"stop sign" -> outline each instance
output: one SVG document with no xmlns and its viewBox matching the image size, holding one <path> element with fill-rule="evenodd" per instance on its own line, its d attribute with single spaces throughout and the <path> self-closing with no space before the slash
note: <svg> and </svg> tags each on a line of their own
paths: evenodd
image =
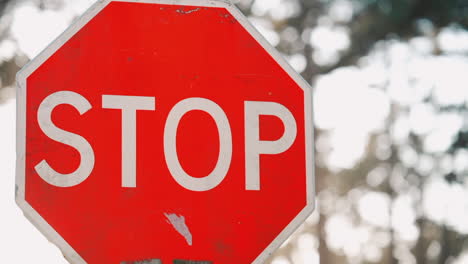
<svg viewBox="0 0 468 264">
<path fill-rule="evenodd" d="M 18 77 L 17 202 L 27 216 L 47 238 L 59 247 L 71 263 L 263 263 L 310 214 L 314 206 L 313 150 L 310 87 L 261 36 L 233 4 L 224 1 L 204 0 L 100 0 L 73 25 L 21 71 Z"/>
</svg>

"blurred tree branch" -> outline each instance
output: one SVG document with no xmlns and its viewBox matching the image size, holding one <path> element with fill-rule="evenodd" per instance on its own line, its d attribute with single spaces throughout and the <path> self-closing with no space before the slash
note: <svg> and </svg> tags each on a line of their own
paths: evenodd
<svg viewBox="0 0 468 264">
<path fill-rule="evenodd" d="M 14 83 L 15 79 L 15 74 L 19 69 L 15 62 L 15 58 L 11 59 L 11 60 L 0 63 L 0 89 L 4 87 L 8 86 Z M 0 0 L 0 19 L 4 15 L 6 10 L 8 10 L 9 5 L 15 3 L 11 0 Z M 0 32 L 0 41 L 4 39 L 6 35 L 5 32 Z M 4 30 L 7 31 L 7 29 Z M 0 100 L 2 99 L 1 97 Z"/>
<path fill-rule="evenodd" d="M 13 1 L 11 0 L 0 0 L 0 15 L 4 15 L 3 14 L 7 5 L 11 2 Z"/>
<path fill-rule="evenodd" d="M 327 67 L 322 68 L 318 73 L 325 74 L 332 71 L 337 68 L 355 64 L 359 58 L 368 53 L 375 43 L 386 38 L 391 34 L 404 38 L 413 36 L 417 33 L 416 21 L 420 19 L 426 19 L 432 22 L 438 28 L 446 26 L 451 23 L 458 23 L 464 27 L 468 27 L 468 1 L 458 0 L 449 0 L 445 1 L 431 0 L 413 0 L 409 1 L 397 0 L 377 0 L 355 16 L 353 20 L 349 25 L 351 33 L 351 47 L 345 52 L 337 63 Z M 383 6 L 382 2 L 388 2 L 389 9 L 387 11 Z"/>
</svg>

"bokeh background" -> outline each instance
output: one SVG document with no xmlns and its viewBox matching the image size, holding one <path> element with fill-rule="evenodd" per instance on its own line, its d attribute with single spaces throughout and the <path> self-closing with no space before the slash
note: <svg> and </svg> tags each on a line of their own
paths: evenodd
<svg viewBox="0 0 468 264">
<path fill-rule="evenodd" d="M 290 63 L 314 88 L 314 114 L 316 130 L 316 152 L 317 210 L 277 252 L 268 262 L 274 264 L 355 263 L 395 263 L 463 264 L 468 262 L 468 0 L 240 0 L 237 5 L 271 44 L 278 48 Z M 59 251 L 28 223 L 14 203 L 15 119 L 15 73 L 34 57 L 92 4 L 94 0 L 0 0 L 0 256 L 2 263 L 66 263 Z"/>
</svg>

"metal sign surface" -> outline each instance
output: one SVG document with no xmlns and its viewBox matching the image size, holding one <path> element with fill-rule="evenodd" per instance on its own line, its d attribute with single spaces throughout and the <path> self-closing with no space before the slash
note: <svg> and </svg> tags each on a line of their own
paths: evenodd
<svg viewBox="0 0 468 264">
<path fill-rule="evenodd" d="M 26 215 L 49 240 L 58 246 L 71 263 L 263 263 L 314 210 L 313 141 L 311 96 L 310 87 L 253 27 L 235 6 L 228 2 L 205 0 L 100 0 L 75 23 L 18 74 L 17 169 L 17 202 Z"/>
</svg>

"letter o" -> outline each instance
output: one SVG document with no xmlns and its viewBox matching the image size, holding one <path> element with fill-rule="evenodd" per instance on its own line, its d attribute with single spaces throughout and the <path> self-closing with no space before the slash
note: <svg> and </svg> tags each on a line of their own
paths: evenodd
<svg viewBox="0 0 468 264">
<path fill-rule="evenodd" d="M 232 156 L 232 136 L 229 122 L 227 116 L 220 106 L 210 100 L 203 98 L 189 98 L 181 101 L 174 106 L 170 112 L 166 121 L 164 132 L 164 151 L 166 162 L 170 172 L 176 181 L 178 183 L 185 188 L 194 191 L 208 191 L 218 186 L 224 179 L 230 167 Z M 205 177 L 201 178 L 196 178 L 189 175 L 182 167 L 179 161 L 176 144 L 177 131 L 180 120 L 187 113 L 194 110 L 200 110 L 209 114 L 215 121 L 219 134 L 220 149 L 217 164 L 211 173 Z"/>
</svg>

